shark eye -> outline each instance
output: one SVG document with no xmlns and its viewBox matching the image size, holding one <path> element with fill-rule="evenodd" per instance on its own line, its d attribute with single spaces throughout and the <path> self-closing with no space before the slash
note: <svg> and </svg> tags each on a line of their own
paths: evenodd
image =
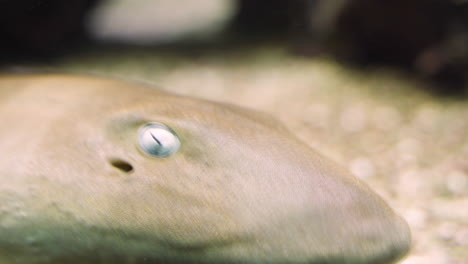
<svg viewBox="0 0 468 264">
<path fill-rule="evenodd" d="M 144 125 L 139 128 L 138 135 L 138 143 L 140 148 L 145 152 L 151 155 L 163 157 L 173 154 L 178 150 L 180 146 L 180 142 L 178 137 L 174 131 L 168 127 L 163 124 L 159 123 L 152 122 Z"/>
</svg>

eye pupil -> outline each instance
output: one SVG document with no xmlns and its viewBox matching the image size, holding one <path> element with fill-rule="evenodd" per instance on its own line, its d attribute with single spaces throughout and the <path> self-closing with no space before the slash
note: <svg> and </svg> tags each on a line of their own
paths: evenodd
<svg viewBox="0 0 468 264">
<path fill-rule="evenodd" d="M 150 131 L 150 133 L 152 137 L 158 145 L 163 145 L 161 143 L 154 134 Z"/>
<path fill-rule="evenodd" d="M 138 143 L 140 148 L 145 152 L 151 155 L 163 157 L 164 156 L 168 156 L 175 153 L 180 147 L 180 142 L 177 135 L 173 130 L 161 123 L 156 123 L 152 122 L 144 125 L 139 129 L 138 136 Z"/>
</svg>

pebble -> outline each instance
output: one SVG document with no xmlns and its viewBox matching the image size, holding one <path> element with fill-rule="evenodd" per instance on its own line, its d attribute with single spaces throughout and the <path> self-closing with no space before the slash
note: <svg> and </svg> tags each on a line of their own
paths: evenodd
<svg viewBox="0 0 468 264">
<path fill-rule="evenodd" d="M 417 140 L 413 138 L 407 138 L 403 139 L 398 142 L 396 147 L 401 154 L 411 154 L 416 155 L 420 153 L 421 147 L 421 143 Z"/>
<path fill-rule="evenodd" d="M 468 175 L 461 171 L 455 170 L 457 171 L 454 171 L 450 172 L 446 179 L 446 187 L 449 192 L 454 195 L 467 195 L 468 193 Z"/>
<path fill-rule="evenodd" d="M 437 237 L 440 239 L 447 241 L 453 240 L 460 227 L 459 226 L 459 225 L 453 222 L 444 222 L 438 227 L 436 233 L 437 233 Z"/>
<path fill-rule="evenodd" d="M 439 118 L 439 113 L 434 107 L 428 106 L 422 106 L 416 113 L 416 115 L 414 119 L 415 125 L 416 127 L 421 128 L 428 130 L 433 129 L 437 122 Z"/>
<path fill-rule="evenodd" d="M 468 227 L 466 227 L 456 232 L 454 239 L 455 243 L 459 245 L 464 247 L 468 247 Z"/>
<path fill-rule="evenodd" d="M 356 176 L 361 179 L 365 179 L 374 176 L 375 172 L 375 167 L 373 163 L 367 158 L 363 157 L 359 157 L 354 159 L 350 162 L 349 168 L 352 173 Z"/>
<path fill-rule="evenodd" d="M 413 228 L 417 229 L 421 229 L 425 228 L 428 222 L 428 215 L 426 211 L 420 208 L 412 208 L 403 213 L 403 217 L 407 220 L 408 224 Z"/>
<path fill-rule="evenodd" d="M 433 191 L 431 187 L 432 182 L 427 180 L 428 172 L 418 169 L 413 169 L 409 169 L 401 172 L 398 175 L 397 183 L 398 182 L 396 191 L 401 195 L 403 195 L 411 201 L 418 201 L 425 197 L 430 197 L 433 195 Z"/>
<path fill-rule="evenodd" d="M 340 120 L 340 124 L 344 131 L 352 133 L 353 132 L 358 132 L 362 130 L 366 127 L 367 122 L 367 118 L 366 113 L 363 107 L 357 106 L 352 106 L 347 108 L 341 113 Z"/>
<path fill-rule="evenodd" d="M 306 108 L 304 117 L 309 125 L 320 128 L 325 128 L 329 126 L 330 117 L 331 111 L 330 112 L 330 107 L 325 104 L 319 103 L 311 105 L 310 106 Z"/>
<path fill-rule="evenodd" d="M 466 222 L 468 218 L 468 197 L 463 197 L 459 198 L 455 198 L 433 199 L 430 202 L 430 206 L 431 214 L 436 218 L 443 220 L 463 221 Z"/>
<path fill-rule="evenodd" d="M 389 107 L 378 107 L 374 112 L 373 116 L 372 117 L 373 124 L 374 124 L 376 128 L 381 129 L 379 130 L 389 131 L 393 130 L 398 127 L 401 122 L 401 117 L 399 112 L 393 108 Z"/>
<path fill-rule="evenodd" d="M 141 0 L 137 2 L 130 0 L 116 0 L 112 1 L 106 1 L 97 7 L 89 16 L 87 25 L 91 35 L 95 38 L 105 41 L 114 41 L 126 43 L 140 44 L 165 43 L 171 42 L 192 36 L 197 36 L 198 39 L 212 35 L 221 29 L 223 24 L 227 23 L 235 10 L 233 1 L 203 0 L 193 1 L 184 1 L 181 3 L 183 7 L 190 6 L 189 8 L 183 8 L 174 1 L 166 0 L 160 0 L 156 1 L 148 0 Z"/>
<path fill-rule="evenodd" d="M 400 262 L 400 264 L 453 264 L 452 260 L 450 258 L 445 252 L 437 251 L 430 251 L 426 253 L 428 254 L 422 255 L 412 255 Z"/>
</svg>

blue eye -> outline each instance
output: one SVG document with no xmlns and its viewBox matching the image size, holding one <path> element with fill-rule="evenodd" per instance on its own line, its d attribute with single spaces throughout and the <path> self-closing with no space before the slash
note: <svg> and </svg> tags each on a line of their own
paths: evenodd
<svg viewBox="0 0 468 264">
<path fill-rule="evenodd" d="M 171 129 L 165 125 L 160 123 L 151 122 L 144 125 L 139 128 L 138 135 L 138 143 L 140 148 L 145 152 L 151 155 L 163 157 L 171 155 L 178 151 L 180 145 L 180 141 L 176 133 Z"/>
</svg>

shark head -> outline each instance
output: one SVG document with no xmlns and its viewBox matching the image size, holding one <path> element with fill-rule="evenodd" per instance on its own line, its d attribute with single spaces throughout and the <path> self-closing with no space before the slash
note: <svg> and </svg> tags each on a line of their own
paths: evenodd
<svg viewBox="0 0 468 264">
<path fill-rule="evenodd" d="M 0 186 L 0 201 L 4 204 L 14 204 L 27 215 L 19 218 L 12 208 L 0 215 L 0 258 L 7 263 L 84 263 L 97 261 L 103 263 L 330 263 L 391 264 L 409 250 L 410 238 L 408 226 L 383 200 L 368 187 L 339 166 L 321 155 L 299 140 L 282 124 L 265 114 L 229 105 L 169 94 L 145 85 L 93 77 L 58 75 L 36 75 L 0 78 L 0 88 L 16 86 L 16 91 L 9 90 L 10 96 L 0 106 L 0 116 L 12 121 L 0 127 L 0 149 L 13 157 L 0 163 L 2 182 Z M 25 127 L 39 127 L 35 132 Z"/>
</svg>

